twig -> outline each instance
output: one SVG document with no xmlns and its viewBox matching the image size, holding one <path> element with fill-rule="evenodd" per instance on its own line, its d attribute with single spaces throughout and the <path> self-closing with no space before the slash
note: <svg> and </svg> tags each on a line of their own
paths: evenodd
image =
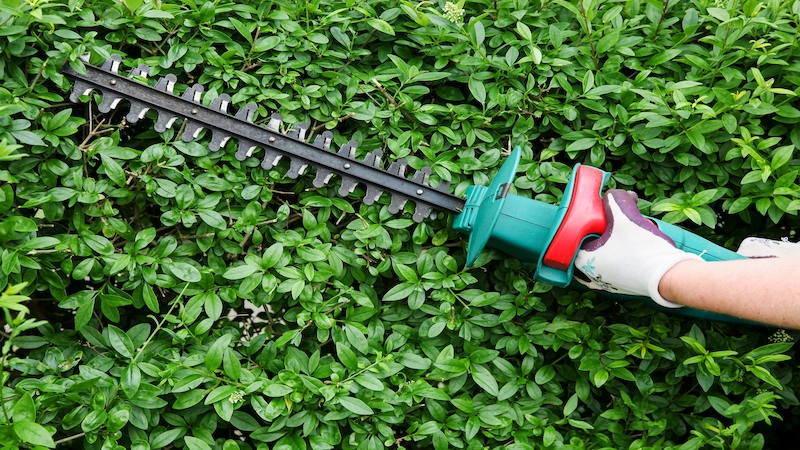
<svg viewBox="0 0 800 450">
<path fill-rule="evenodd" d="M 311 130 L 311 135 L 326 127 L 327 123 L 328 122 L 323 122 L 325 123 L 321 123 L 318 125 L 314 126 Z M 337 119 L 340 123 L 350 118 L 355 116 L 355 112 L 352 112 L 348 114 Z"/>
<path fill-rule="evenodd" d="M 82 437 L 86 435 L 85 431 L 75 435 L 60 439 L 54 442 L 55 446 L 57 446 L 60 444 L 74 440 Z"/>
<path fill-rule="evenodd" d="M 592 41 L 591 24 L 589 23 L 586 11 L 584 7 L 583 0 L 578 2 L 581 9 L 581 13 L 583 17 L 589 43 L 595 67 L 595 70 L 599 70 L 598 60 L 594 44 Z"/>
<path fill-rule="evenodd" d="M 80 149 L 83 150 L 85 149 L 91 139 L 96 136 L 100 127 L 104 124 L 105 120 L 105 118 L 101 120 L 87 136 L 84 140 L 79 146 Z"/>
<path fill-rule="evenodd" d="M 377 79 L 373 78 L 372 81 L 378 89 L 390 103 L 396 108 L 400 110 L 400 111 L 407 120 L 411 122 L 415 122 L 415 120 L 408 113 L 408 112 L 401 108 L 401 105 L 398 105 L 393 96 L 388 93 L 385 88 L 381 85 Z"/>
</svg>

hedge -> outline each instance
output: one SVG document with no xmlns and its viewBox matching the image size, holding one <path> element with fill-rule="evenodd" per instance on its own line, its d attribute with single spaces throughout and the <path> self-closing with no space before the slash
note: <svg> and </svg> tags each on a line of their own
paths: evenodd
<svg viewBox="0 0 800 450">
<path fill-rule="evenodd" d="M 71 82 L 62 71 L 122 56 L 122 74 L 144 63 L 151 67 L 147 83 L 173 73 L 178 94 L 196 83 L 204 84 L 204 105 L 223 94 L 231 95 L 233 111 L 255 102 L 255 123 L 265 124 L 273 112 L 282 113 L 284 131 L 304 120 L 313 135 L 332 130 L 335 149 L 354 138 L 358 157 L 380 148 L 386 162 L 406 158 L 412 168 L 432 167 L 431 182 L 448 181 L 459 196 L 470 185 L 487 185 L 512 146 L 523 146 L 523 157 L 512 192 L 549 203 L 558 203 L 572 166 L 579 161 L 613 173 L 609 186 L 638 191 L 643 212 L 686 227 L 731 249 L 745 236 L 794 237 L 800 204 L 797 176 L 800 1 L 480 0 L 470 1 L 346 0 L 271 1 L 5 0 L 0 5 L 0 282 L 5 319 L 1 361 L 0 441 L 5 448 L 245 450 L 328 449 L 436 449 L 765 448 L 780 429 L 795 426 L 798 382 L 792 332 L 693 320 L 534 282 L 530 268 L 497 251 L 485 251 L 474 268 L 464 269 L 466 240 L 449 229 L 453 217 L 444 213 L 416 225 L 410 210 L 390 215 L 387 196 L 365 206 L 363 187 L 345 198 L 337 196 L 337 182 L 315 189 L 313 169 L 296 180 L 286 179 L 287 162 L 264 171 L 258 151 L 241 163 L 235 158 L 236 142 L 210 153 L 207 132 L 189 144 L 181 141 L 181 122 L 161 133 L 154 132 L 154 113 L 133 124 L 126 122 L 127 101 L 106 114 L 98 113 L 99 93 L 69 102 Z"/>
</svg>

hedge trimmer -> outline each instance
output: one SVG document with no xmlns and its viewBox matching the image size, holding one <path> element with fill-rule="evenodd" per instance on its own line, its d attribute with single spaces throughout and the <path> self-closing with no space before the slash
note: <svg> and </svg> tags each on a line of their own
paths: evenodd
<svg viewBox="0 0 800 450">
<path fill-rule="evenodd" d="M 333 135 L 329 130 L 317 135 L 312 144 L 306 141 L 308 126 L 301 122 L 286 133 L 281 132 L 282 120 L 279 114 L 273 114 L 265 127 L 252 123 L 255 104 L 247 104 L 234 115 L 227 113 L 231 98 L 223 93 L 206 106 L 200 103 L 203 87 L 197 83 L 178 96 L 172 92 L 178 78 L 171 74 L 159 79 L 154 88 L 130 77 L 146 77 L 151 69 L 144 64 L 132 70 L 128 78 L 117 73 L 122 58 L 116 55 L 98 67 L 86 64 L 86 74 L 81 74 L 65 65 L 64 72 L 76 81 L 69 100 L 79 102 L 80 97 L 97 90 L 103 95 L 98 110 L 106 114 L 124 99 L 131 103 L 125 120 L 134 124 L 150 110 L 157 112 L 156 131 L 163 132 L 179 119 L 186 121 L 181 138 L 188 142 L 198 137 L 203 128 L 211 131 L 210 150 L 216 152 L 231 139 L 237 142 L 236 160 L 242 161 L 253 155 L 257 148 L 263 152 L 261 167 L 269 171 L 284 157 L 289 159 L 288 177 L 295 180 L 310 166 L 317 168 L 313 186 L 320 187 L 328 184 L 335 174 L 341 179 L 338 195 L 347 196 L 360 184 L 366 187 L 364 203 L 373 205 L 384 193 L 390 196 L 389 212 L 398 214 L 409 202 L 414 204 L 413 220 L 420 223 L 435 209 L 455 214 L 453 228 L 468 236 L 467 266 L 473 265 L 486 244 L 535 267 L 534 280 L 564 288 L 572 283 L 573 262 L 585 238 L 600 235 L 607 227 L 600 194 L 609 177 L 608 173 L 593 167 L 577 164 L 566 186 L 560 205 L 556 206 L 509 193 L 521 156 L 520 148 L 514 149 L 489 186 L 470 186 L 464 199 L 449 193 L 449 183 L 443 181 L 434 188 L 429 185 L 430 167 L 424 167 L 407 177 L 408 163 L 400 158 L 383 170 L 380 150 L 373 151 L 360 160 L 354 158 L 357 142 L 351 140 L 334 153 L 331 149 Z M 700 255 L 708 261 L 740 259 L 744 257 L 676 226 L 652 219 L 682 250 Z M 616 300 L 639 300 L 658 310 L 704 319 L 732 322 L 744 322 L 733 317 L 690 308 L 670 309 L 661 307 L 648 298 L 602 293 Z"/>
</svg>

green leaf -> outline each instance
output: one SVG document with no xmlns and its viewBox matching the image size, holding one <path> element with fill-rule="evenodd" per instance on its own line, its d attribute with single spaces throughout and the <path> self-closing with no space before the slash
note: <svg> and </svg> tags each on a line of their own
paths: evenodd
<svg viewBox="0 0 800 450">
<path fill-rule="evenodd" d="M 12 428 L 17 437 L 22 441 L 29 444 L 41 446 L 49 448 L 55 448 L 55 444 L 49 432 L 42 426 L 37 423 L 30 421 L 14 421 Z"/>
<path fill-rule="evenodd" d="M 379 31 L 393 36 L 395 35 L 395 31 L 389 23 L 383 20 L 375 18 L 367 19 L 367 24 Z"/>
<path fill-rule="evenodd" d="M 468 82 L 468 86 L 470 91 L 475 99 L 482 104 L 484 104 L 486 99 L 486 90 L 482 82 L 472 77 L 470 77 Z"/>
<path fill-rule="evenodd" d="M 195 437 L 189 436 L 185 436 L 184 439 L 186 446 L 189 450 L 212 450 L 211 446 L 210 446 L 204 441 Z"/>
<path fill-rule="evenodd" d="M 207 369 L 213 372 L 221 365 L 224 355 L 224 353 L 227 349 L 232 339 L 232 335 L 228 334 L 224 334 L 219 337 L 209 349 L 205 357 L 205 364 Z"/>
<path fill-rule="evenodd" d="M 566 148 L 567 152 L 585 150 L 590 148 L 594 146 L 594 145 L 598 140 L 595 138 L 581 138 L 569 144 Z"/>
<path fill-rule="evenodd" d="M 546 365 L 538 369 L 534 379 L 537 384 L 541 385 L 547 383 L 556 377 L 556 373 L 552 365 Z"/>
<path fill-rule="evenodd" d="M 223 275 L 224 278 L 230 280 L 236 280 L 243 279 L 255 273 L 260 270 L 259 267 L 247 264 L 243 264 L 238 266 L 230 267 Z"/>
<path fill-rule="evenodd" d="M 604 369 L 599 369 L 595 374 L 593 378 L 593 381 L 596 387 L 600 387 L 604 385 L 608 380 L 609 379 L 609 375 L 608 371 Z"/>
<path fill-rule="evenodd" d="M 156 450 L 165 447 L 175 441 L 181 434 L 185 432 L 185 428 L 179 427 L 170 429 L 158 434 L 151 437 L 150 448 L 152 450 Z"/>
<path fill-rule="evenodd" d="M 32 422 L 36 420 L 36 409 L 32 398 L 28 392 L 26 392 L 13 404 L 13 418 L 14 422 L 21 422 L 28 421 Z"/>
<path fill-rule="evenodd" d="M 199 282 L 202 278 L 200 273 L 198 269 L 191 265 L 187 263 L 179 262 L 173 262 L 167 266 L 173 275 L 182 280 L 188 282 Z"/>
<path fill-rule="evenodd" d="M 94 235 L 87 235 L 83 237 L 85 242 L 90 248 L 96 252 L 101 255 L 109 255 L 114 253 L 114 246 L 109 240 L 102 236 Z"/>
<path fill-rule="evenodd" d="M 369 351 L 369 347 L 368 342 L 366 338 L 362 332 L 357 328 L 350 324 L 346 324 L 345 329 L 345 333 L 350 344 L 362 353 L 366 355 Z"/>
<path fill-rule="evenodd" d="M 124 171 L 120 165 L 113 159 L 103 154 L 100 155 L 102 162 L 102 164 L 107 176 L 116 184 L 121 187 L 126 186 L 126 179 Z"/>
<path fill-rule="evenodd" d="M 499 387 L 497 382 L 491 372 L 482 365 L 480 364 L 474 364 L 471 373 L 474 380 L 481 388 L 489 394 L 496 397 L 499 393 Z"/>
<path fill-rule="evenodd" d="M 671 60 L 681 54 L 681 50 L 677 49 L 667 49 L 653 56 L 644 63 L 645 66 L 651 67 L 655 66 L 659 66 Z"/>
<path fill-rule="evenodd" d="M 358 415 L 371 415 L 375 412 L 365 403 L 361 400 L 357 398 L 349 397 L 339 397 L 339 402 L 343 407 L 352 412 Z"/>
<path fill-rule="evenodd" d="M 132 341 L 125 332 L 113 325 L 109 325 L 107 328 L 109 336 L 109 342 L 116 351 L 127 358 L 132 358 L 135 350 L 135 348 Z"/>
</svg>

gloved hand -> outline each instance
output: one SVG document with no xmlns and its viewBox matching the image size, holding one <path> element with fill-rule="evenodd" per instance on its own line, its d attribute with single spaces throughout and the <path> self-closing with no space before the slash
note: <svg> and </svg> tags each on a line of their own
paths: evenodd
<svg viewBox="0 0 800 450">
<path fill-rule="evenodd" d="M 677 263 L 686 260 L 703 260 L 700 256 L 678 250 L 671 239 L 659 230 L 657 226 L 642 216 L 637 207 L 637 197 L 635 193 L 622 190 L 610 190 L 603 196 L 603 203 L 608 224 L 607 228 L 601 237 L 584 243 L 575 260 L 575 279 L 590 288 L 621 294 L 648 296 L 661 306 L 675 308 L 683 306 L 666 300 L 659 293 L 658 287 L 662 276 Z"/>
</svg>

